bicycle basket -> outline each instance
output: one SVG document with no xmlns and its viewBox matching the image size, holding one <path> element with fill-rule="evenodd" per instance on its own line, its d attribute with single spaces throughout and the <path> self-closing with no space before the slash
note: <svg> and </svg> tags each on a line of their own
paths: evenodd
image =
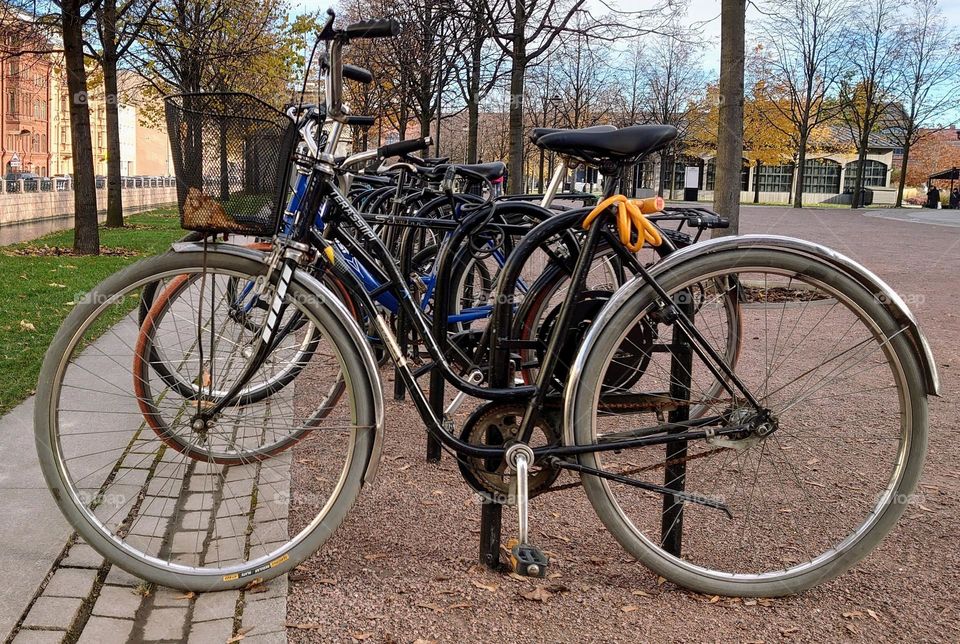
<svg viewBox="0 0 960 644">
<path fill-rule="evenodd" d="M 285 204 L 289 167 L 297 137 L 295 124 L 289 117 L 253 96 L 240 93 L 174 94 L 165 98 L 165 110 L 176 178 L 181 228 L 209 233 L 227 232 L 255 236 L 273 235 Z"/>
</svg>

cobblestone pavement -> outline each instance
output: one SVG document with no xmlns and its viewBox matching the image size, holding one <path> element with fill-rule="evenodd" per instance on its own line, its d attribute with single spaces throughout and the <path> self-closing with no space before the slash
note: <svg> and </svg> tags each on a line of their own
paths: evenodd
<svg viewBox="0 0 960 644">
<path fill-rule="evenodd" d="M 199 562 L 232 562 L 262 556 L 287 539 L 287 504 L 283 501 L 289 494 L 290 453 L 278 456 L 266 464 L 220 465 L 196 461 L 165 445 L 146 424 L 129 395 L 91 394 L 89 381 L 129 382 L 129 369 L 115 358 L 135 342 L 138 326 L 129 317 L 87 348 L 76 362 L 82 383 L 72 385 L 68 374 L 59 408 L 81 414 L 74 433 L 68 433 L 69 421 L 62 421 L 61 444 L 79 446 L 81 454 L 67 465 L 80 494 L 89 494 L 96 515 L 116 533 L 125 533 L 127 543 L 166 561 L 190 565 Z M 15 606 L 19 614 L 6 639 L 13 642 L 224 642 L 241 634 L 246 642 L 285 642 L 286 576 L 242 591 L 196 594 L 155 587 L 110 564 L 68 529 L 52 559 L 43 562 L 43 553 L 36 553 L 46 574 L 2 600 L 5 615 Z M 62 520 L 50 494 L 44 490 L 45 496 L 37 496 L 33 513 Z M 34 523 L 31 516 L 23 518 L 15 548 L 29 553 Z M 31 414 L 22 409 L 11 414 L 18 426 L 4 429 L 32 434 Z M 268 424 L 267 417 L 237 419 L 233 439 L 240 443 L 237 433 Z M 290 404 L 294 387 L 272 398 L 271 405 Z M 37 461 L 32 441 L 21 449 L 24 458 Z M 9 490 L 2 503 L 17 504 L 18 491 Z M 35 492 L 43 480 L 32 476 Z M 4 472 L 4 479 L 20 479 L 13 473 Z M 129 424 L 130 417 L 140 420 L 139 428 Z"/>
</svg>

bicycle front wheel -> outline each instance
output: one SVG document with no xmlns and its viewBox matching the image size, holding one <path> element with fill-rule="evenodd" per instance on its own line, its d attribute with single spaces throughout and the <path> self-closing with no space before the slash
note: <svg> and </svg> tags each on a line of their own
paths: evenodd
<svg viewBox="0 0 960 644">
<path fill-rule="evenodd" d="M 288 316 L 302 316 L 303 324 L 291 334 L 291 345 L 298 348 L 309 335 L 313 354 L 295 381 L 257 402 L 229 405 L 208 423 L 197 424 L 198 412 L 217 398 L 210 393 L 230 390 L 247 358 L 236 323 L 219 313 L 231 296 L 230 282 L 263 282 L 267 267 L 261 262 L 220 252 L 171 254 L 144 260 L 107 279 L 84 298 L 65 321 L 46 356 L 38 384 L 35 418 L 36 443 L 44 476 L 64 514 L 82 538 L 112 562 L 138 576 L 163 585 L 196 591 L 236 588 L 286 572 L 317 550 L 338 526 L 357 497 L 372 451 L 377 422 L 375 396 L 379 389 L 369 352 L 332 296 L 308 291 L 295 280 L 284 301 Z M 166 318 L 183 322 L 163 332 L 168 367 L 174 369 L 180 382 L 195 383 L 204 396 L 172 386 L 142 359 L 157 336 L 154 326 L 137 324 L 137 306 L 145 288 L 160 292 L 189 283 L 197 297 L 181 297 Z M 295 466 L 306 459 L 315 464 L 308 477 Z M 324 395 L 332 384 L 343 391 L 332 403 Z"/>
<path fill-rule="evenodd" d="M 604 322 L 567 386 L 575 442 L 580 445 L 615 442 L 657 433 L 657 424 L 683 418 L 683 409 L 702 408 L 697 427 L 713 430 L 707 438 L 584 455 L 581 463 L 725 504 L 732 516 L 708 505 L 588 475 L 582 477 L 586 493 L 602 521 L 623 546 L 649 568 L 680 585 L 703 593 L 748 596 L 777 596 L 799 592 L 842 573 L 877 546 L 903 512 L 920 475 L 926 446 L 927 406 L 920 366 L 902 327 L 870 292 L 830 265 L 783 251 L 749 248 L 694 256 L 656 278 L 676 307 L 686 306 L 703 340 L 723 356 L 726 300 L 736 297 L 744 341 L 732 370 L 769 415 L 766 420 L 738 389 L 717 391 L 719 379 L 696 354 L 685 360 L 687 340 L 649 284 L 641 288 Z M 622 370 L 619 356 L 635 354 L 637 327 L 669 341 L 651 354 L 644 375 L 625 389 L 610 387 L 608 372 Z M 656 410 L 634 403 L 656 399 Z"/>
</svg>

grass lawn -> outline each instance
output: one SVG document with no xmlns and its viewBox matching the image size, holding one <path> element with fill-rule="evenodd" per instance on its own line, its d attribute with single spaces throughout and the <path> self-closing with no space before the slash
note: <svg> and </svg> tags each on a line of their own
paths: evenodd
<svg viewBox="0 0 960 644">
<path fill-rule="evenodd" d="M 73 230 L 55 232 L 29 242 L 0 247 L 0 371 L 0 414 L 4 414 L 34 391 L 44 353 L 74 301 L 112 273 L 141 258 L 165 251 L 171 242 L 183 236 L 176 210 L 164 209 L 126 217 L 127 227 L 120 229 L 100 228 L 100 246 L 111 249 L 123 249 L 130 254 L 77 257 L 52 253 L 41 255 L 18 255 L 16 251 L 35 251 L 46 248 L 73 248 Z"/>
</svg>

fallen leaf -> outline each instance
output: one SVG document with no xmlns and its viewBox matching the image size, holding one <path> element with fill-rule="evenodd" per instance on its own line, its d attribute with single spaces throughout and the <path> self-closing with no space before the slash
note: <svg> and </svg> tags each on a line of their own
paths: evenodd
<svg viewBox="0 0 960 644">
<path fill-rule="evenodd" d="M 363 555 L 363 558 L 368 561 L 376 560 L 387 557 L 387 553 L 373 553 L 369 554 Z"/>
<path fill-rule="evenodd" d="M 535 601 L 545 602 L 553 596 L 554 594 L 541 585 L 530 591 L 525 593 L 521 593 L 521 597 L 528 600 Z"/>
<path fill-rule="evenodd" d="M 289 621 L 284 624 L 288 628 L 292 628 L 300 630 L 321 630 L 322 628 L 321 624 L 313 622 L 301 623 L 294 623 Z"/>
<path fill-rule="evenodd" d="M 52 282 L 48 284 L 49 287 L 56 288 L 66 288 L 66 286 L 67 285 L 54 282 Z"/>
<path fill-rule="evenodd" d="M 718 595 L 715 595 L 709 599 L 708 603 L 713 604 L 719 602 L 720 598 Z"/>
<path fill-rule="evenodd" d="M 474 605 L 469 602 L 460 602 L 451 604 L 446 607 L 448 609 L 456 609 L 470 608 Z"/>
<path fill-rule="evenodd" d="M 846 624 L 845 626 L 847 630 L 853 634 L 859 634 L 859 632 L 857 628 L 852 624 Z"/>
<path fill-rule="evenodd" d="M 639 610 L 640 610 L 641 607 L 637 605 L 633 604 L 629 604 L 622 607 L 621 606 L 621 611 L 626 613 L 633 612 Z"/>
<path fill-rule="evenodd" d="M 490 592 L 494 592 L 497 590 L 498 586 L 491 584 L 485 584 L 479 581 L 474 580 L 470 582 L 476 587 L 480 589 L 489 591 Z"/>
<path fill-rule="evenodd" d="M 234 644 L 244 639 L 247 633 L 251 632 L 255 628 L 251 625 L 250 627 L 242 628 L 238 630 L 236 635 L 227 640 L 226 644 Z"/>
<path fill-rule="evenodd" d="M 361 641 L 368 639 L 369 637 L 373 635 L 373 632 L 358 632 L 350 635 L 354 640 Z"/>
<path fill-rule="evenodd" d="M 789 627 L 780 627 L 779 631 L 783 634 L 789 634 L 797 632 L 800 630 L 799 627 L 793 626 Z"/>
<path fill-rule="evenodd" d="M 414 644 L 437 644 L 437 640 L 430 640 L 419 638 L 412 643 Z"/>
<path fill-rule="evenodd" d="M 405 471 L 411 468 L 412 466 L 412 464 L 408 464 L 398 468 L 398 471 Z"/>
<path fill-rule="evenodd" d="M 508 572 L 508 578 L 509 577 L 517 581 L 527 581 L 528 579 L 514 572 L 510 572 L 509 574 Z"/>
<path fill-rule="evenodd" d="M 194 598 L 196 594 L 192 591 L 190 591 L 182 595 L 177 596 L 176 599 L 185 600 L 190 600 Z"/>
<path fill-rule="evenodd" d="M 850 619 L 857 617 L 861 617 L 865 614 L 858 610 L 855 610 L 842 613 L 842 617 Z"/>
<path fill-rule="evenodd" d="M 424 602 L 419 602 L 415 605 L 422 608 L 426 608 L 438 612 L 443 612 L 444 608 L 435 604 Z"/>
<path fill-rule="evenodd" d="M 875 621 L 880 622 L 880 620 L 879 616 L 877 612 L 871 609 L 867 609 L 866 611 L 869 616 L 875 620 Z"/>
<path fill-rule="evenodd" d="M 30 322 L 22 319 L 19 323 L 21 330 L 28 331 L 32 332 L 36 330 L 35 326 Z"/>
<path fill-rule="evenodd" d="M 664 584 L 667 581 L 665 577 L 661 576 L 658 576 L 657 581 L 657 585 L 660 586 Z"/>
<path fill-rule="evenodd" d="M 636 596 L 645 597 L 651 597 L 649 596 L 651 595 L 644 591 L 640 590 L 633 590 L 631 594 Z"/>
</svg>

